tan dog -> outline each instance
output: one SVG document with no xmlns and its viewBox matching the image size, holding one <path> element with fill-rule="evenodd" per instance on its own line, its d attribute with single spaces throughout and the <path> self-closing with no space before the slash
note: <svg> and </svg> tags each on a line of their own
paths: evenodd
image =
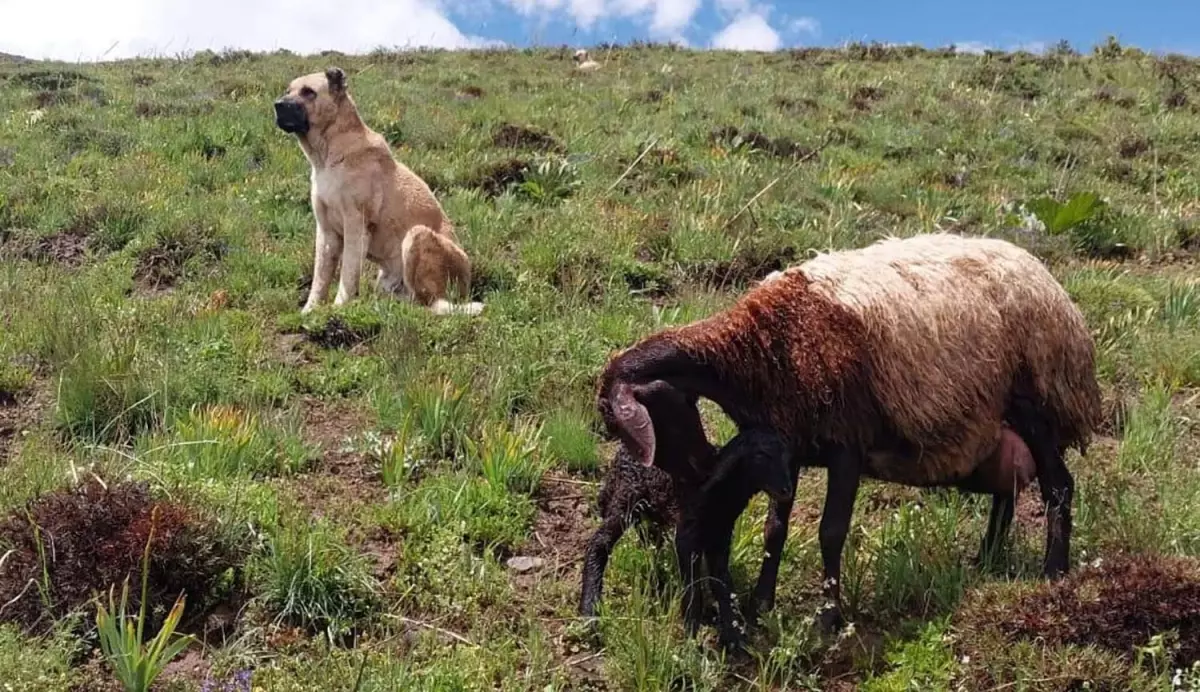
<svg viewBox="0 0 1200 692">
<path fill-rule="evenodd" d="M 440 314 L 452 313 L 479 314 L 482 303 L 450 304 L 449 293 L 453 288 L 464 294 L 469 290 L 471 266 L 467 255 L 457 243 L 452 225 L 425 181 L 394 158 L 386 140 L 363 122 L 347 89 L 345 73 L 337 67 L 295 78 L 274 106 L 277 127 L 296 136 L 311 167 L 311 203 L 316 221 L 315 267 L 311 290 L 301 313 L 307 313 L 324 301 L 340 254 L 341 272 L 334 306 L 341 306 L 356 296 L 364 257 L 379 265 L 377 284 L 380 291 L 406 296 Z"/>
</svg>

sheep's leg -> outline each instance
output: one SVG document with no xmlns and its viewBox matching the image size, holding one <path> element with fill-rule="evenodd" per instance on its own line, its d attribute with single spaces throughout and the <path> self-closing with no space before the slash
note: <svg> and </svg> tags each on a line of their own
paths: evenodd
<svg viewBox="0 0 1200 692">
<path fill-rule="evenodd" d="M 820 631 L 828 633 L 838 628 L 842 621 L 842 604 L 840 596 L 841 559 L 845 541 L 849 532 L 853 510 L 861 477 L 859 459 L 852 452 L 844 451 L 831 458 L 828 465 L 827 492 L 818 537 L 822 555 L 824 578 L 822 589 L 826 604 L 816 617 L 816 625 Z"/>
<path fill-rule="evenodd" d="M 703 604 L 702 593 L 698 588 L 699 568 L 701 559 L 702 537 L 698 520 L 695 516 L 689 517 L 685 516 L 676 529 L 676 553 L 683 587 L 682 608 L 686 628 L 689 635 L 695 635 L 700 626 L 703 613 Z"/>
<path fill-rule="evenodd" d="M 1015 495 L 993 494 L 988 526 L 977 557 L 977 563 L 983 565 L 995 557 L 996 551 L 1006 538 L 1013 518 L 1016 499 Z"/>
<path fill-rule="evenodd" d="M 628 526 L 623 512 L 619 512 L 614 516 L 607 517 L 588 542 L 585 554 L 579 612 L 585 617 L 592 617 L 601 595 L 604 574 L 609 556 Z"/>
<path fill-rule="evenodd" d="M 773 498 L 770 502 L 768 513 L 764 527 L 764 557 L 754 592 L 746 608 L 746 617 L 749 622 L 756 622 L 760 613 L 774 609 L 777 578 L 783 550 L 788 533 L 788 527 L 794 499 L 778 500 Z M 791 485 L 794 494 L 797 484 L 800 468 L 791 469 Z"/>
<path fill-rule="evenodd" d="M 1072 508 L 1074 481 L 1064 462 L 1064 451 L 1054 446 L 1050 453 L 1037 459 L 1037 477 L 1043 500 L 1047 504 L 1046 517 L 1047 536 L 1044 569 L 1044 576 L 1052 580 L 1060 578 L 1069 570 L 1069 544 L 1072 531 Z M 1045 450 L 1047 445 L 1038 445 L 1035 455 Z"/>
</svg>

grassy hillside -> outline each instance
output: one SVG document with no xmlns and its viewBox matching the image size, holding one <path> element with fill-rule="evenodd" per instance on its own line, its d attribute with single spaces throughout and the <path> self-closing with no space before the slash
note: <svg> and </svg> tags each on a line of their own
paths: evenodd
<svg viewBox="0 0 1200 692">
<path fill-rule="evenodd" d="M 151 619 L 155 627 L 181 589 L 188 593 L 183 629 L 204 639 L 167 672 L 165 690 L 194 690 L 252 668 L 254 690 L 533 689 L 1084 689 L 1164 689 L 1200 652 L 1200 417 L 1200 62 L 1144 55 L 1110 44 L 1090 54 L 968 56 L 866 46 L 757 55 L 637 47 L 593 51 L 601 71 L 575 74 L 568 51 L 376 54 L 362 57 L 228 54 L 83 66 L 0 64 L 0 513 L 0 677 L 10 690 L 106 690 L 112 678 L 97 650 L 91 594 L 132 573 L 136 597 L 142 551 L 149 543 Z M 1097 340 L 1107 424 L 1086 457 L 1069 459 L 1077 481 L 1072 581 L 1051 590 L 1038 580 L 1045 534 L 1035 489 L 1022 498 L 1010 553 L 989 570 L 971 565 L 989 508 L 983 499 L 865 483 L 845 559 L 845 592 L 855 626 L 834 642 L 808 631 L 821 580 L 816 528 L 825 489 L 821 470 L 804 475 L 781 572 L 778 607 L 756 634 L 750 660 L 722 661 L 709 628 L 697 642 L 682 636 L 673 553 L 625 538 L 610 561 L 599 642 L 575 622 L 580 556 L 591 530 L 598 479 L 612 452 L 593 415 L 594 378 L 610 353 L 654 329 L 711 315 L 764 275 L 815 250 L 939 230 L 1007 237 L 1042 256 L 1084 310 Z M 307 166 L 295 142 L 273 126 L 271 102 L 295 75 L 341 65 L 363 116 L 436 191 L 474 262 L 481 318 L 440 317 L 369 292 L 346 309 L 299 317 L 313 261 Z M 740 591 L 758 574 L 765 503 L 759 497 L 740 520 L 733 556 Z M 728 439 L 732 427 L 708 406 L 714 438 Z M 538 557 L 526 571 L 509 566 L 509 557 Z"/>
</svg>

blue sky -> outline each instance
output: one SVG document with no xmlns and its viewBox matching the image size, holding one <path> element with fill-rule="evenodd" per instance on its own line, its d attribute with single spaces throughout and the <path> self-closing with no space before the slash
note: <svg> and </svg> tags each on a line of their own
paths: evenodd
<svg viewBox="0 0 1200 692">
<path fill-rule="evenodd" d="M 175 55 L 201 49 L 243 48 L 257 51 L 285 48 L 306 54 L 329 49 L 360 53 L 379 46 L 463 48 L 501 43 L 513 46 L 542 45 L 586 45 L 633 40 L 678 41 L 692 47 L 768 50 L 806 45 L 835 45 L 854 40 L 920 44 L 935 47 L 954 43 L 964 48 L 1037 49 L 1065 38 L 1084 51 L 1113 33 L 1124 43 L 1149 50 L 1200 55 L 1200 0 L 1091 0 L 1015 0 L 984 2 L 942 0 L 555 0 L 171 0 L 0 0 L 0 51 L 40 58 L 91 60 L 144 55 Z"/>
<path fill-rule="evenodd" d="M 822 2 L 777 1 L 763 3 L 732 3 L 702 2 L 682 35 L 694 47 L 706 47 L 714 36 L 740 15 L 759 13 L 779 36 L 782 48 L 795 45 L 834 45 L 853 40 L 920 44 L 935 47 L 952 43 L 1001 48 L 1048 46 L 1063 38 L 1084 51 L 1113 33 L 1124 43 L 1149 50 L 1200 53 L 1200 0 L 1148 0 L 1125 2 L 1118 0 L 1008 0 L 1004 2 L 973 2 L 958 0 L 837 0 Z M 621 17 L 615 11 L 591 26 L 581 27 L 566 1 L 551 11 L 545 8 L 558 3 L 529 3 L 539 9 L 526 15 L 495 4 L 485 15 L 469 8 L 449 13 L 463 31 L 526 46 L 536 37 L 540 43 L 556 44 L 656 38 L 645 16 Z M 809 20 L 795 27 L 800 18 Z"/>
</svg>

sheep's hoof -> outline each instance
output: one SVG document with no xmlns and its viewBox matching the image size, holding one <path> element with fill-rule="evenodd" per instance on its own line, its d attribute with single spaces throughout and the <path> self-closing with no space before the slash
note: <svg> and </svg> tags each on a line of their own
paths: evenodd
<svg viewBox="0 0 1200 692">
<path fill-rule="evenodd" d="M 840 629 L 844 623 L 840 609 L 836 606 L 830 605 L 821 611 L 815 616 L 813 626 L 820 635 L 825 636 L 836 634 Z"/>
</svg>

